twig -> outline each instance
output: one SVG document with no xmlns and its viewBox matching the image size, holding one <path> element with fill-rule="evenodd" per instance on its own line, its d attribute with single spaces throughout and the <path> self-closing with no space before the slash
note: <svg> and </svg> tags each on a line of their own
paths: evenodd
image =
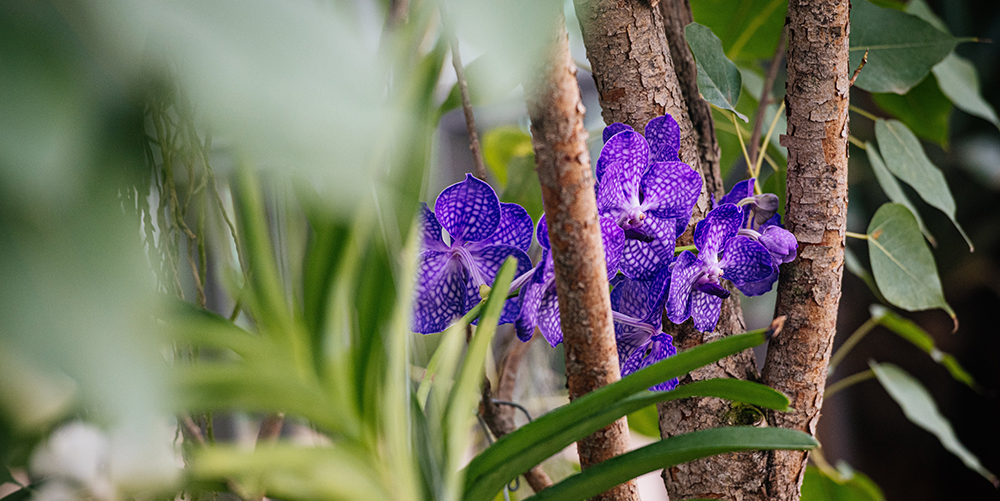
<svg viewBox="0 0 1000 501">
<path fill-rule="evenodd" d="M 538 336 L 534 336 L 527 342 L 513 341 L 514 345 L 510 349 L 503 363 L 496 394 L 492 395 L 489 380 L 484 380 L 482 399 L 480 413 L 482 420 L 497 439 L 515 430 L 514 418 L 514 408 L 506 405 L 512 398 L 520 365 L 529 345 Z M 552 485 L 552 481 L 539 465 L 522 474 L 533 490 L 537 492 Z"/>
<path fill-rule="evenodd" d="M 487 173 L 482 155 L 467 82 L 459 51 L 458 39 L 453 26 L 448 28 L 449 40 L 452 56 L 452 61 L 457 77 L 457 83 L 460 93 L 462 106 L 465 118 L 471 151 L 474 163 L 473 174 L 478 178 L 485 181 Z M 442 18 L 445 15 L 442 10 Z"/>
<path fill-rule="evenodd" d="M 785 31 L 782 29 L 782 34 L 773 57 L 770 64 L 754 119 L 754 124 L 749 142 L 750 144 L 749 157 L 753 165 L 761 165 L 758 161 L 758 144 L 760 140 L 766 109 L 770 102 L 770 98 L 771 90 L 774 85 L 783 56 L 786 37 Z M 759 148 L 766 148 L 762 144 Z"/>
<path fill-rule="evenodd" d="M 853 86 L 861 71 L 864 66 L 866 65 L 869 51 L 866 49 L 865 53 L 857 69 L 853 73 L 851 78 L 849 82 L 850 86 Z"/>
</svg>

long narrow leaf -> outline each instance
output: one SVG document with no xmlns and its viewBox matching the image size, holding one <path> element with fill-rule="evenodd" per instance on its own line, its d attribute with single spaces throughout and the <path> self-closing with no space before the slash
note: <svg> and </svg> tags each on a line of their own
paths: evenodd
<svg viewBox="0 0 1000 501">
<path fill-rule="evenodd" d="M 478 478 L 466 493 L 466 499 L 484 499 L 496 492 L 519 475 L 576 441 L 598 430 L 626 414 L 656 403 L 690 397 L 717 397 L 782 411 L 788 410 L 789 399 L 779 392 L 761 384 L 733 379 L 712 379 L 690 383 L 668 392 L 652 392 L 645 390 L 605 407 L 588 416 L 577 416 L 554 433 L 541 434 L 531 428 L 537 420 L 514 432 L 523 434 L 520 441 L 498 444 L 493 447 L 508 447 L 508 443 L 526 446 L 519 450 L 508 460 L 497 465 Z"/>
<path fill-rule="evenodd" d="M 585 470 L 541 491 L 528 499 L 532 501 L 555 500 L 569 501 L 587 499 L 630 479 L 648 472 L 701 458 L 724 453 L 752 450 L 806 450 L 815 448 L 818 444 L 814 438 L 804 432 L 780 428 L 729 427 L 698 431 L 666 439 L 613 458 Z"/>
<path fill-rule="evenodd" d="M 506 294 L 517 268 L 517 261 L 513 258 L 508 258 L 498 272 L 491 289 L 494 293 L 490 294 L 483 308 L 483 313 L 477 326 L 476 331 L 470 342 L 464 362 L 449 399 L 446 415 L 445 439 L 447 446 L 448 469 L 445 474 L 452 478 L 445 483 L 449 492 L 455 493 L 453 499 L 457 499 L 463 472 L 457 471 L 464 452 L 468 445 L 469 435 L 468 431 L 474 418 L 474 411 L 480 395 L 479 390 L 484 371 L 485 359 L 495 333 L 501 312 L 507 299 Z"/>
</svg>

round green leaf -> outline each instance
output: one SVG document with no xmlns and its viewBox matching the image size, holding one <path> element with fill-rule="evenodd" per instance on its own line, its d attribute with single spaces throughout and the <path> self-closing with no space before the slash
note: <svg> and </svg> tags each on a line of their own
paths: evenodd
<svg viewBox="0 0 1000 501">
<path fill-rule="evenodd" d="M 926 228 L 916 208 L 902 189 L 897 180 L 889 171 L 874 144 L 866 142 L 866 151 L 869 161 L 871 167 L 879 184 L 885 193 L 892 202 L 901 204 L 908 208 L 914 216 L 921 231 L 933 245 L 937 245 L 933 237 Z"/>
<path fill-rule="evenodd" d="M 895 175 L 914 188 L 926 202 L 945 213 L 952 221 L 968 244 L 971 252 L 975 247 L 955 218 L 956 204 L 943 174 L 927 157 L 919 141 L 906 125 L 898 120 L 876 120 L 875 128 L 879 149 L 887 167 Z"/>
<path fill-rule="evenodd" d="M 941 31 L 917 16 L 892 9 L 878 7 L 865 0 L 856 0 L 852 2 L 850 48 L 850 67 L 855 68 L 859 65 L 866 50 L 869 52 L 868 61 L 855 83 L 858 87 L 873 92 L 890 92 L 902 94 L 923 80 L 933 66 L 946 57 L 956 45 L 957 39 Z"/>
<path fill-rule="evenodd" d="M 745 122 L 749 121 L 746 116 L 736 111 L 735 107 L 740 95 L 742 84 L 742 77 L 736 65 L 725 56 L 720 39 L 707 27 L 694 22 L 685 27 L 685 37 L 696 60 L 697 66 L 697 80 L 699 91 L 704 99 L 719 108 L 731 111 L 741 118 Z"/>
<path fill-rule="evenodd" d="M 924 241 L 913 214 L 902 204 L 888 203 L 880 207 L 870 222 L 868 230 L 869 255 L 875 280 L 884 297 L 892 304 L 910 311 L 941 308 L 954 318 L 954 312 L 945 300 L 933 256 Z"/>
</svg>

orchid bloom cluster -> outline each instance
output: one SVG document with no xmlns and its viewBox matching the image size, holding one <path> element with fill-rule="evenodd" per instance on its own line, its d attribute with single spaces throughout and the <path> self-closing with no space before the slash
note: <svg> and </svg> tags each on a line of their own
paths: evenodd
<svg viewBox="0 0 1000 501">
<path fill-rule="evenodd" d="M 692 317 L 696 329 L 708 333 L 716 328 L 723 300 L 731 295 L 721 280 L 728 280 L 745 295 L 754 296 L 769 292 L 777 278 L 779 265 L 795 259 L 797 243 L 793 235 L 781 226 L 776 195 L 755 195 L 755 178 L 741 182 L 718 202 L 693 231 L 696 253 L 686 249 L 677 256 L 676 241 L 688 226 L 703 184 L 700 174 L 679 159 L 680 133 L 677 122 L 668 115 L 650 120 L 643 135 L 618 122 L 605 128 L 603 136 L 605 143 L 597 163 L 595 191 L 609 280 L 619 358 L 623 376 L 675 354 L 672 337 L 663 330 L 663 318 L 679 324 Z M 553 347 L 563 341 L 554 270 L 545 215 L 535 225 L 524 209 L 515 204 L 502 203 L 488 184 L 467 174 L 466 179 L 443 190 L 432 212 L 425 204 L 421 210 L 422 249 L 417 280 L 413 330 L 420 333 L 439 332 L 477 305 L 504 261 L 513 256 L 518 262 L 517 276 L 508 293 L 520 292 L 506 302 L 499 323 L 514 323 L 518 338 L 527 342 L 537 328 Z M 533 268 L 527 255 L 534 232 L 543 255 Z M 655 385 L 652 390 L 673 390 L 676 379 Z"/>
</svg>

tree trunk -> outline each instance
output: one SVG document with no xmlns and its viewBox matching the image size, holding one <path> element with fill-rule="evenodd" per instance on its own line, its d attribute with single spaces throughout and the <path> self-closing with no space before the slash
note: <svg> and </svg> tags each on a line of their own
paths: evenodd
<svg viewBox="0 0 1000 501">
<path fill-rule="evenodd" d="M 566 356 L 566 373 L 571 399 L 621 379 L 612 319 L 607 274 L 587 144 L 587 132 L 584 126 L 584 109 L 576 76 L 576 67 L 570 54 L 565 27 L 560 17 L 555 39 L 537 80 L 527 86 L 526 98 L 531 122 L 532 137 L 555 268 L 556 283 Z M 581 467 L 587 468 L 629 450 L 627 421 L 623 418 L 577 443 Z M 637 485 L 633 479 L 594 498 L 599 500 L 638 501 Z"/>
<path fill-rule="evenodd" d="M 784 334 L 771 340 L 763 373 L 764 382 L 789 396 L 794 413 L 773 413 L 770 420 L 774 425 L 803 431 L 814 435 L 820 414 L 835 330 L 841 289 L 847 209 L 849 69 L 848 54 L 849 0 L 800 0 L 790 3 L 787 16 L 788 38 L 788 72 L 786 100 L 788 123 L 787 135 L 781 136 L 781 144 L 788 148 L 786 227 L 799 241 L 798 259 L 781 267 L 776 315 L 787 315 Z M 768 491 L 774 500 L 798 500 L 808 453 L 797 451 L 777 451 L 769 454 Z"/>
<path fill-rule="evenodd" d="M 705 182 L 689 230 L 679 241 L 682 245 L 691 243 L 691 227 L 709 211 L 709 193 L 720 197 L 724 192 L 718 162 L 718 151 L 710 109 L 697 92 L 695 65 L 683 35 L 683 29 L 691 20 L 690 8 L 685 0 L 662 0 L 659 7 L 671 17 L 666 23 L 659 10 L 642 1 L 576 0 L 576 8 L 606 123 L 623 122 L 641 131 L 648 121 L 667 112 L 677 120 L 681 130 L 681 159 L 700 172 Z M 697 497 L 721 497 L 727 499 L 758 499 L 763 484 L 765 455 L 761 453 L 741 453 L 711 457 L 664 470 L 664 482 L 672 500 Z M 693 398 L 658 405 L 661 434 L 664 438 L 720 425 L 747 424 L 747 417 L 723 400 L 711 398 Z M 716 331 L 710 335 L 697 332 L 690 321 L 680 326 L 664 325 L 666 332 L 672 335 L 679 351 L 722 337 L 746 331 L 736 293 L 725 301 Z M 756 374 L 752 351 L 748 350 L 695 371 L 681 379 L 681 383 L 718 377 L 747 379 L 747 374 Z"/>
</svg>

